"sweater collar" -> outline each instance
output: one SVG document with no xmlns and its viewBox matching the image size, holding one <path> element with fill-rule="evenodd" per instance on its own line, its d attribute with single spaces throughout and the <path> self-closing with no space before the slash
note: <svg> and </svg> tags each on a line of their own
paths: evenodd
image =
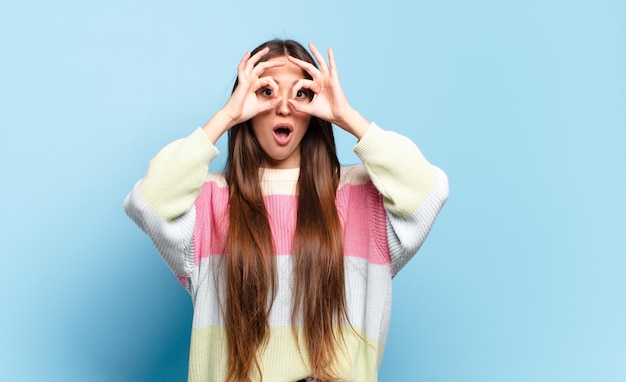
<svg viewBox="0 0 626 382">
<path fill-rule="evenodd" d="M 299 176 L 300 168 L 277 169 L 269 168 L 260 168 L 261 182 L 297 182 Z"/>
</svg>

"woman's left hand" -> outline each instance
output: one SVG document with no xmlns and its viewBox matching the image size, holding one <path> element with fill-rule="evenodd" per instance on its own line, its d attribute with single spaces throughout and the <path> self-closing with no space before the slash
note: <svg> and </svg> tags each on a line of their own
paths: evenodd
<svg viewBox="0 0 626 382">
<path fill-rule="evenodd" d="M 290 56 L 289 60 L 310 74 L 312 78 L 299 80 L 294 86 L 293 95 L 289 101 L 295 110 L 309 114 L 332 123 L 351 133 L 360 139 L 369 126 L 369 122 L 350 106 L 340 84 L 332 48 L 328 48 L 328 64 L 313 44 L 309 44 L 310 49 L 319 65 L 319 69 L 309 63 Z M 296 94 L 303 89 L 308 89 L 314 93 L 313 99 L 308 103 L 296 100 Z"/>
</svg>

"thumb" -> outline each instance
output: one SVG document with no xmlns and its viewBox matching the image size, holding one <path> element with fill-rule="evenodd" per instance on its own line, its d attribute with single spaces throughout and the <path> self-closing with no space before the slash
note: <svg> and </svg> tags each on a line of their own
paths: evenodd
<svg viewBox="0 0 626 382">
<path fill-rule="evenodd" d="M 283 98 L 284 97 L 280 96 L 279 97 L 271 99 L 263 103 L 264 109 L 264 111 L 275 109 L 280 103 L 281 101 L 282 103 Z"/>
<path fill-rule="evenodd" d="M 292 99 L 288 99 L 289 104 L 292 106 L 295 111 L 304 113 L 311 114 L 312 108 L 310 104 L 304 104 L 300 102 L 296 101 Z"/>
</svg>

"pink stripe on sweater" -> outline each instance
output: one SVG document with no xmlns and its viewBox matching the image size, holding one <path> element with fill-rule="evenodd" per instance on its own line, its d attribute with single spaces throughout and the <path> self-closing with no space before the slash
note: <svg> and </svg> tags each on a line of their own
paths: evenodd
<svg viewBox="0 0 626 382">
<path fill-rule="evenodd" d="M 381 195 L 372 183 L 355 185 L 345 184 L 338 192 L 336 202 L 342 224 L 344 228 L 344 252 L 346 256 L 365 258 L 372 264 L 389 264 L 391 260 L 387 242 L 386 223 L 386 216 Z"/>
<path fill-rule="evenodd" d="M 344 185 L 338 192 L 336 202 L 344 232 L 344 256 L 364 258 L 374 264 L 390 264 L 390 256 L 386 239 L 386 219 L 381 196 L 372 183 L 357 185 Z M 225 240 L 228 224 L 228 188 L 219 186 L 214 182 L 206 182 L 203 187 L 195 203 L 196 209 L 196 225 L 193 236 L 193 242 L 196 253 L 195 259 L 196 265 L 201 258 L 222 254 L 225 250 Z M 276 249 L 277 255 L 291 255 L 295 230 L 297 209 L 297 197 L 292 195 L 269 195 L 264 198 Z"/>
<path fill-rule="evenodd" d="M 201 191 L 195 202 L 196 212 L 196 220 L 195 227 L 192 238 L 195 254 L 195 264 L 198 265 L 201 259 L 213 255 L 224 254 L 226 243 L 225 239 L 226 237 L 229 219 L 228 212 L 228 187 L 221 187 L 214 182 L 205 182 Z"/>
</svg>

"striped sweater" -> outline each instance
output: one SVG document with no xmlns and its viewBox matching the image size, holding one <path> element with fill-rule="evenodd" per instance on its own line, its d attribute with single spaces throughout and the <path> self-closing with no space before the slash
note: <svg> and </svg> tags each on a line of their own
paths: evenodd
<svg viewBox="0 0 626 382">
<path fill-rule="evenodd" d="M 377 372 L 382 356 L 389 326 L 392 291 L 392 279 L 417 251 L 425 239 L 448 195 L 447 177 L 440 169 L 430 164 L 410 140 L 393 132 L 385 131 L 372 122 L 364 137 L 356 144 L 354 150 L 364 164 L 341 168 L 341 178 L 336 198 L 336 203 L 343 231 L 345 263 L 345 287 L 348 315 L 353 328 L 344 328 L 345 346 L 336 360 L 342 381 L 377 381 Z M 224 302 L 223 288 L 216 288 L 219 260 L 224 248 L 228 217 L 228 188 L 222 173 L 208 173 L 209 162 L 218 155 L 218 150 L 198 128 L 190 136 L 167 145 L 151 162 L 144 178 L 137 183 L 124 202 L 126 212 L 144 232 L 148 234 L 164 260 L 191 295 L 194 307 L 189 366 L 189 381 L 224 381 L 227 368 L 227 344 L 218 299 L 219 292 Z M 310 375 L 305 345 L 294 336 L 291 317 L 292 297 L 292 241 L 295 229 L 297 205 L 296 185 L 300 169 L 263 169 L 261 183 L 276 251 L 278 288 L 269 318 L 270 332 L 267 342 L 259 354 L 264 382 L 294 382 Z M 302 328 L 297 326 L 296 331 L 303 335 Z"/>
</svg>

